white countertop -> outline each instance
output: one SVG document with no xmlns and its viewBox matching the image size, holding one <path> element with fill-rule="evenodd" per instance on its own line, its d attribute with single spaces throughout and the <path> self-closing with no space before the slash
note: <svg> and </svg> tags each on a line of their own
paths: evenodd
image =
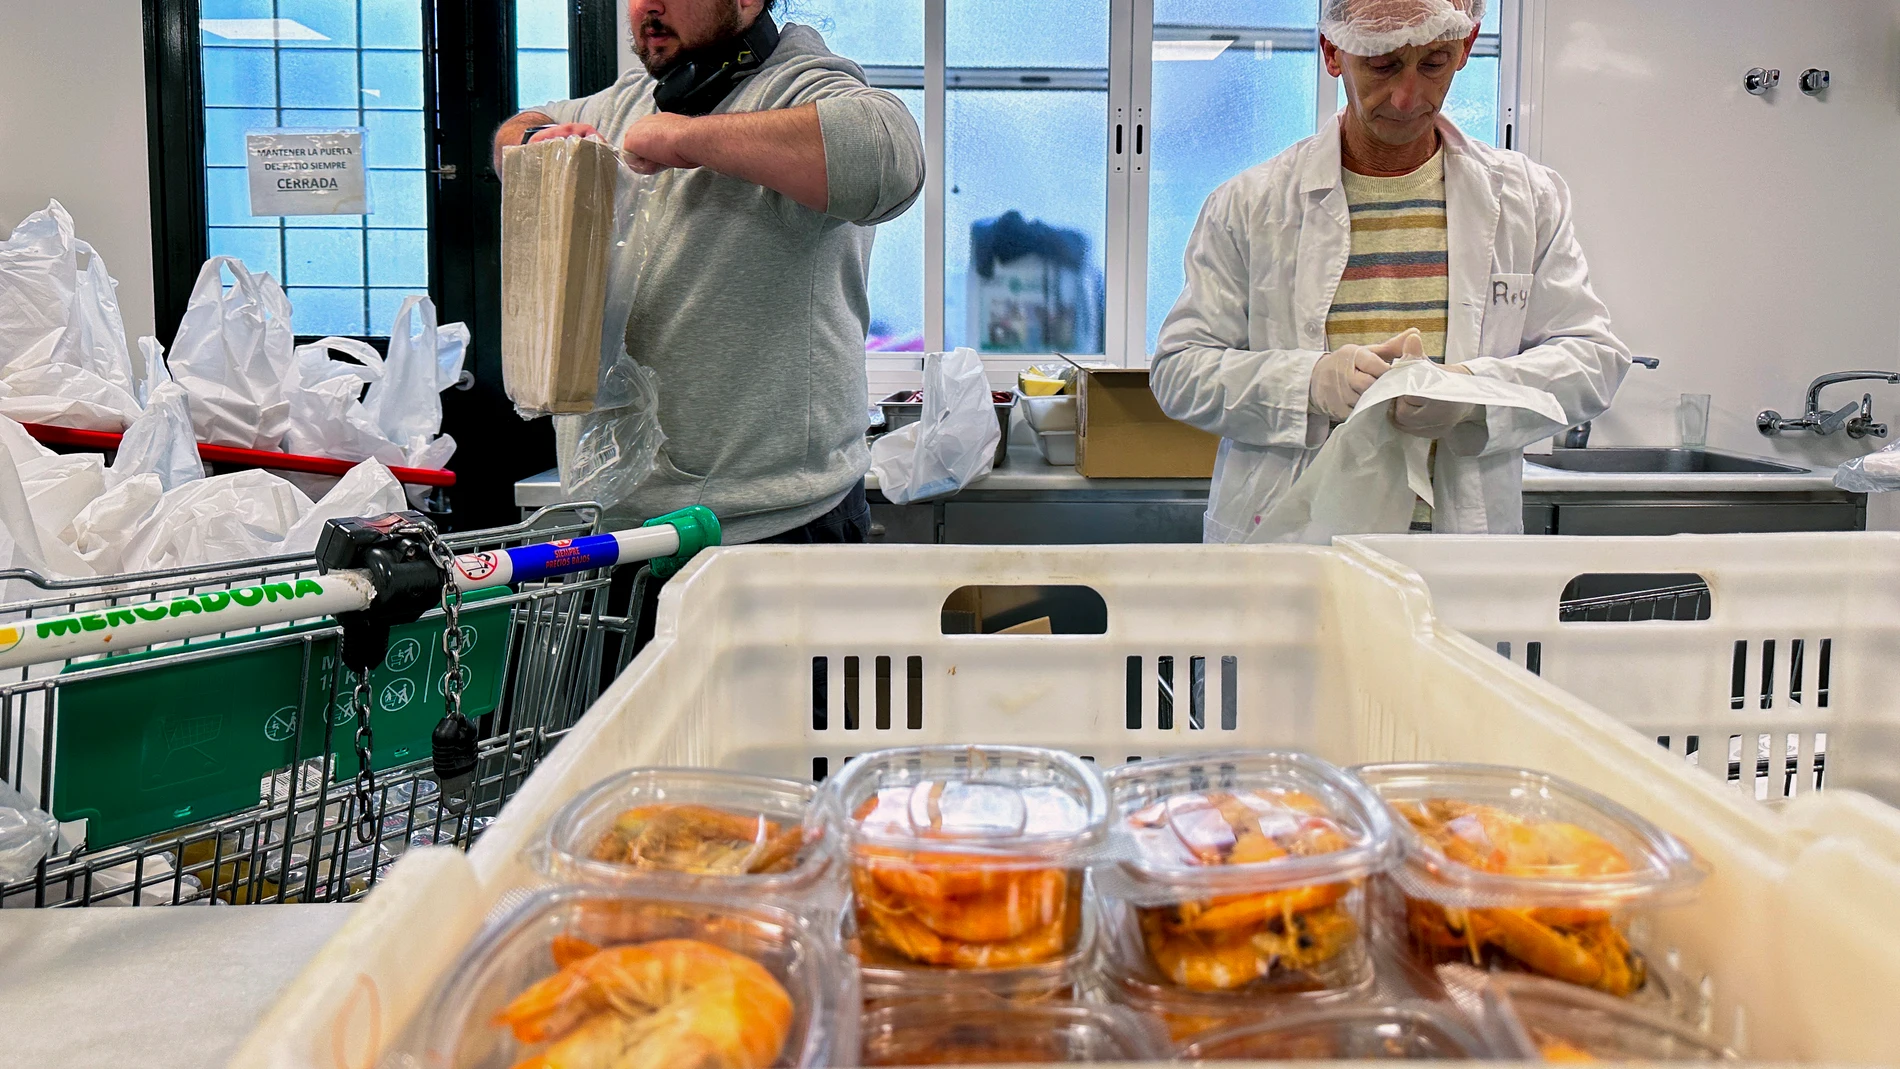
<svg viewBox="0 0 1900 1069">
<path fill-rule="evenodd" d="M 1729 474 L 1717 473 L 1655 474 L 1588 473 L 1557 470 L 1526 462 L 1524 492 L 1534 494 L 1583 493 L 1783 493 L 1833 490 L 1834 469 L 1821 466 L 1804 473 Z M 1032 446 L 1013 443 L 1009 453 L 1009 463 L 970 485 L 966 491 L 1029 493 L 1088 493 L 1134 491 L 1171 491 L 1191 496 L 1207 494 L 1209 479 L 1089 479 L 1077 474 L 1072 466 L 1053 466 L 1044 462 Z M 563 503 L 557 472 L 551 471 L 516 482 L 516 503 L 525 509 Z M 876 476 L 867 476 L 867 488 L 876 489 Z"/>
<path fill-rule="evenodd" d="M 0 1036 L 4 1036 L 8 1064 L 76 1069 L 198 1069 L 223 1065 L 288 983 L 353 912 L 349 904 L 44 909 L 0 910 Z"/>
</svg>

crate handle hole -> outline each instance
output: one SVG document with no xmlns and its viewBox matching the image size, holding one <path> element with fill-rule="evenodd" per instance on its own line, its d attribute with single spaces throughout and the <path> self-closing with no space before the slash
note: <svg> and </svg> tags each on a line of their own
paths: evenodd
<svg viewBox="0 0 1900 1069">
<path fill-rule="evenodd" d="M 1107 604 L 1100 594 L 1088 586 L 1053 585 L 1049 586 L 965 586 L 948 595 L 941 609 L 941 633 L 947 635 L 1104 635 L 1107 631 Z"/>
<path fill-rule="evenodd" d="M 1564 588 L 1558 609 L 1559 623 L 1614 622 L 1693 622 L 1710 620 L 1713 599 L 1706 579 L 1695 573 L 1594 573 L 1576 576 Z"/>
</svg>

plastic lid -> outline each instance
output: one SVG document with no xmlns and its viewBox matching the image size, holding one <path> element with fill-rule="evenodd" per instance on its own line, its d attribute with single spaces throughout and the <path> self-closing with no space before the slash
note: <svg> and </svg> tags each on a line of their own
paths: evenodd
<svg viewBox="0 0 1900 1069">
<path fill-rule="evenodd" d="M 713 897 L 637 897 L 591 889 L 559 888 L 536 893 L 478 938 L 431 997 L 421 1035 L 423 1063 L 448 1067 L 514 1065 L 586 1030 L 645 1045 L 627 1064 L 663 1064 L 693 1039 L 743 1050 L 755 1064 L 794 1067 L 845 1064 L 856 1047 L 858 989 L 855 974 L 795 913 L 782 908 L 722 901 Z M 666 997 L 689 998 L 696 990 L 720 1009 L 668 1018 Z M 642 985 L 633 997 L 591 1001 L 595 987 L 662 977 L 665 983 Z M 563 998 L 558 977 L 594 977 L 595 983 L 574 983 Z M 708 1022 L 704 1035 L 692 1027 L 700 1019 Z"/>
<path fill-rule="evenodd" d="M 903 1002 L 866 1013 L 861 1024 L 863 1066 L 1077 1063 L 1164 1061 L 1169 1046 L 1150 1024 L 1129 1011 L 1116 1007 L 1063 1001 L 1021 1002 L 984 995 Z"/>
<path fill-rule="evenodd" d="M 744 896 L 800 893 L 820 883 L 829 863 L 821 844 L 823 825 L 813 804 L 818 788 L 808 783 L 705 769 L 647 768 L 619 773 L 582 792 L 554 815 L 546 841 L 546 872 L 558 880 L 601 886 L 729 892 Z"/>
<path fill-rule="evenodd" d="M 1107 798 L 1101 779 L 1088 764 L 1064 752 L 1014 746 L 930 746 L 879 751 L 853 759 L 827 786 L 832 817 L 842 825 L 843 839 L 855 850 L 895 850 L 924 855 L 951 855 L 1003 867 L 1056 865 L 1099 842 L 1106 822 Z"/>
<path fill-rule="evenodd" d="M 1241 1025 L 1203 1036 L 1183 1046 L 1176 1056 L 1182 1061 L 1259 1060 L 1414 1059 L 1471 1060 L 1491 1057 L 1491 1047 L 1471 1032 L 1468 1026 L 1447 1010 L 1430 1003 L 1408 1002 L 1388 1006 L 1358 1005 L 1336 1007 Z"/>
<path fill-rule="evenodd" d="M 1526 975 L 1494 974 L 1488 978 L 1486 1006 L 1498 1026 L 1500 1053 L 1550 1061 L 1699 1061 L 1736 1059 L 1735 1053 L 1690 1026 L 1632 1005 L 1626 1000 L 1566 983 Z"/>
<path fill-rule="evenodd" d="M 1609 908 L 1640 902 L 1655 904 L 1685 896 L 1707 874 L 1685 843 L 1617 803 L 1555 776 L 1501 766 L 1417 763 L 1360 766 L 1352 770 L 1394 809 L 1406 859 L 1396 876 L 1406 895 L 1467 907 L 1562 905 Z"/>
<path fill-rule="evenodd" d="M 1134 763 L 1108 773 L 1113 851 L 1121 860 L 1115 871 L 1103 873 L 1113 893 L 1143 906 L 1215 893 L 1239 893 L 1342 882 L 1384 872 L 1398 857 L 1391 817 L 1377 795 L 1332 765 L 1304 754 L 1261 751 Z"/>
</svg>

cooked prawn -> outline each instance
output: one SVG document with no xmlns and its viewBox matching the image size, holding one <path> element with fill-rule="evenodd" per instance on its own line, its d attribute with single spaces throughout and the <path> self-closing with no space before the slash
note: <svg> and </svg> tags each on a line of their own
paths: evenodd
<svg viewBox="0 0 1900 1069">
<path fill-rule="evenodd" d="M 625 863 L 640 868 L 716 875 L 778 871 L 788 866 L 803 844 L 802 828 L 781 829 L 777 823 L 760 816 L 748 816 L 696 804 L 657 804 L 625 810 L 617 817 L 612 828 L 598 841 L 592 855 L 595 859 Z"/>
<path fill-rule="evenodd" d="M 714 945 L 685 938 L 610 948 L 574 958 L 583 945 L 577 940 L 557 946 L 554 953 L 568 959 L 562 970 L 532 986 L 494 1016 L 493 1024 L 509 1028 L 522 1043 L 553 1042 L 545 1051 L 518 1064 L 516 1069 L 661 1069 L 762 1069 L 776 1061 L 790 1033 L 794 1004 L 782 985 L 759 962 Z"/>
<path fill-rule="evenodd" d="M 875 881 L 853 874 L 863 935 L 912 960 L 927 964 L 963 968 L 1006 968 L 1039 963 L 1061 957 L 1070 938 L 1070 904 L 1064 879 L 1061 893 L 1053 897 L 1048 921 L 1007 939 L 986 941 L 960 940 L 936 931 L 916 914 L 916 901 L 889 892 Z"/>
<path fill-rule="evenodd" d="M 1247 895 L 1221 896 L 1210 900 L 1183 902 L 1164 909 L 1164 920 L 1170 927 L 1184 931 L 1208 931 L 1256 925 L 1291 914 L 1324 908 L 1342 900 L 1354 886 L 1348 882 L 1289 888 L 1285 890 Z"/>
</svg>

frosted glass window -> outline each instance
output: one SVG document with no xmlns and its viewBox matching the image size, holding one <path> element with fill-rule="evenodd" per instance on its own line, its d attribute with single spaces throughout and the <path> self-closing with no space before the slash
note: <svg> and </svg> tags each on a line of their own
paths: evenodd
<svg viewBox="0 0 1900 1069">
<path fill-rule="evenodd" d="M 268 271 L 282 282 L 293 307 L 293 327 L 299 335 L 385 335 L 403 295 L 428 292 L 428 161 L 422 104 L 421 0 L 202 0 L 200 23 L 205 90 L 207 234 L 211 254 L 236 256 L 254 271 Z M 244 142 L 246 132 L 279 127 L 364 128 L 371 212 L 363 216 L 254 217 L 250 213 Z"/>
<path fill-rule="evenodd" d="M 875 0 L 874 4 L 861 0 L 798 0 L 777 15 L 781 24 L 793 23 L 807 25 L 817 29 L 833 52 L 866 66 L 892 66 L 921 67 L 924 61 L 924 0 Z"/>
<path fill-rule="evenodd" d="M 1444 114 L 1455 122 L 1460 129 L 1472 137 L 1496 145 L 1499 139 L 1499 59 L 1494 56 L 1474 56 L 1463 70 L 1456 75 L 1443 109 Z"/>
<path fill-rule="evenodd" d="M 1031 68 L 1042 67 L 1105 69 L 1108 55 L 1109 3 L 1078 3 L 1073 0 L 947 0 L 947 57 L 949 67 Z"/>
<path fill-rule="evenodd" d="M 523 110 L 572 97 L 569 51 L 569 29 L 566 5 L 562 0 L 515 0 L 517 107 Z"/>
<path fill-rule="evenodd" d="M 924 213 L 921 202 L 895 220 L 877 227 L 869 276 L 871 320 L 865 348 L 871 352 L 922 352 L 926 348 L 924 313 L 925 302 Z M 921 130 L 924 117 L 924 93 L 920 90 L 896 90 L 896 94 L 905 101 Z"/>
<path fill-rule="evenodd" d="M 1317 52 L 1230 47 L 1215 58 L 1203 60 L 1158 60 L 1153 67 L 1153 125 L 1151 158 L 1146 352 L 1153 353 L 1160 326 L 1184 287 L 1183 255 L 1206 196 L 1225 181 L 1269 159 L 1314 131 Z M 1314 19 L 1308 4 L 1308 26 Z"/>
<path fill-rule="evenodd" d="M 954 90 L 947 99 L 946 290 L 946 347 L 966 345 L 988 353 L 1059 352 L 1089 354 L 1103 353 L 1105 308 L 1104 249 L 1107 196 L 1107 93 L 1102 91 L 1009 90 Z M 1032 241 L 1007 260 L 991 257 L 971 262 L 986 228 L 1013 227 Z"/>
</svg>

